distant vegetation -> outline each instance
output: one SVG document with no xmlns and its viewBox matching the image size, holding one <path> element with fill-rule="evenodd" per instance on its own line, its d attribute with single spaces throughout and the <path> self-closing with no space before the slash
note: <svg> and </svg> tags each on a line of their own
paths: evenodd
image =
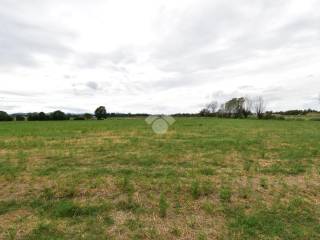
<svg viewBox="0 0 320 240">
<path fill-rule="evenodd" d="M 233 98 L 221 104 L 216 101 L 211 101 L 198 113 L 180 113 L 172 114 L 172 116 L 180 117 L 208 117 L 231 118 L 247 118 L 283 120 L 287 119 L 308 120 L 320 120 L 320 112 L 312 109 L 280 111 L 266 111 L 267 106 L 264 98 L 260 96 L 255 98 L 243 97 L 237 98 Z M 88 113 L 75 114 L 73 113 L 65 113 L 59 110 L 50 113 L 38 112 L 9 114 L 3 111 L 0 111 L 0 121 L 38 121 L 61 120 L 102 120 L 111 117 L 145 117 L 151 114 L 143 113 L 138 113 L 134 114 L 130 113 L 108 113 L 105 106 L 99 106 L 94 112 L 94 114 Z"/>
<path fill-rule="evenodd" d="M 95 110 L 94 114 L 88 113 L 75 114 L 73 113 L 64 113 L 63 111 L 59 110 L 49 113 L 40 112 L 24 113 L 9 114 L 3 111 L 0 111 L 0 121 L 50 121 L 73 120 L 102 120 L 111 117 L 145 117 L 149 115 L 144 113 L 140 114 L 140 113 L 136 114 L 126 113 L 107 113 L 105 106 L 100 106 Z"/>
<path fill-rule="evenodd" d="M 205 117 L 235 118 L 245 118 L 270 119 L 278 120 L 293 119 L 297 119 L 301 120 L 305 119 L 316 120 L 320 120 L 320 112 L 311 109 L 305 110 L 292 110 L 276 112 L 270 111 L 266 111 L 267 106 L 265 100 L 260 95 L 259 97 L 253 98 L 246 97 L 234 98 L 219 105 L 218 101 L 213 101 L 209 103 L 200 111 L 199 115 Z"/>
</svg>

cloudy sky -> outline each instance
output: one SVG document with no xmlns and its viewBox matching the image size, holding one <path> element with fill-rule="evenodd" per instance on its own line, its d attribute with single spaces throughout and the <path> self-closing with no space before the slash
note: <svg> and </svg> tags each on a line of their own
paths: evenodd
<svg viewBox="0 0 320 240">
<path fill-rule="evenodd" d="M 267 101 L 269 109 L 280 110 L 296 108 L 320 108 L 317 98 L 320 91 L 320 0 L 314 0 L 175 0 L 0 0 L 0 109 L 10 112 L 49 111 L 59 109 L 69 112 L 92 112 L 98 105 L 105 105 L 110 112 L 145 112 L 154 113 L 197 112 L 207 102 L 213 100 L 224 101 L 230 97 L 262 95 Z"/>
</svg>

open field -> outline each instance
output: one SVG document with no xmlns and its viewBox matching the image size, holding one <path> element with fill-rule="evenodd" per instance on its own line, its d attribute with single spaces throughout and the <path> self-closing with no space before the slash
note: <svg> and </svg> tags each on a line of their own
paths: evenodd
<svg viewBox="0 0 320 240">
<path fill-rule="evenodd" d="M 179 118 L 165 135 L 156 135 L 142 119 L 109 119 L 104 121 L 26 122 L 0 123 L 0 239 L 273 239 L 320 239 L 320 122 L 306 121 L 268 121 L 203 118 Z"/>
</svg>

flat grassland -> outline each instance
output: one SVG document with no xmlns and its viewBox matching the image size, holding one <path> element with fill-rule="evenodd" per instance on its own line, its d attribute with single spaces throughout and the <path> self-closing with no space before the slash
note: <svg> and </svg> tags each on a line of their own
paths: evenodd
<svg viewBox="0 0 320 240">
<path fill-rule="evenodd" d="M 102 121 L 22 122 L 0 123 L 0 239 L 273 239 L 320 239 L 320 122 L 304 121 L 276 121 L 240 120 L 205 118 L 177 118 L 175 123 L 165 135 L 154 134 L 150 126 L 141 119 L 110 119 Z"/>
</svg>

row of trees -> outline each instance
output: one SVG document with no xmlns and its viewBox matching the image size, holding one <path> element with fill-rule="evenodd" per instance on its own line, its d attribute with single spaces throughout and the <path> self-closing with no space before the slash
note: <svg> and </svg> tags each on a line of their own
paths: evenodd
<svg viewBox="0 0 320 240">
<path fill-rule="evenodd" d="M 0 111 L 0 121 L 12 121 L 13 119 L 13 117 L 9 115 L 5 112 L 4 111 Z"/>
<path fill-rule="evenodd" d="M 206 105 L 206 107 L 201 110 L 200 113 L 201 116 L 216 116 L 227 117 L 242 118 L 246 118 L 250 115 L 254 114 L 260 119 L 264 117 L 264 113 L 266 109 L 266 103 L 262 97 L 251 98 L 247 97 L 242 97 L 238 98 L 234 98 L 220 105 L 217 101 L 213 101 Z"/>
<path fill-rule="evenodd" d="M 100 106 L 95 110 L 95 114 L 94 115 L 89 113 L 81 114 L 67 114 L 59 110 L 47 114 L 43 112 L 37 112 L 25 114 L 16 114 L 10 115 L 3 111 L 0 111 L 0 121 L 12 121 L 14 120 L 19 121 L 23 121 L 27 120 L 30 121 L 38 121 L 59 120 L 71 120 L 69 119 L 78 120 L 87 120 L 95 118 L 99 120 L 104 119 L 108 116 L 106 109 L 104 106 Z"/>
<path fill-rule="evenodd" d="M 246 118 L 251 115 L 255 115 L 259 119 L 265 118 L 268 119 L 273 118 L 277 115 L 304 115 L 317 111 L 309 109 L 307 110 L 293 110 L 282 112 L 265 112 L 266 108 L 266 103 L 262 96 L 251 98 L 247 97 L 233 98 L 219 105 L 218 101 L 213 101 L 208 104 L 197 114 L 185 113 L 175 114 L 172 116 L 210 116 L 223 117 Z M 14 120 L 19 121 L 25 121 L 23 120 L 34 121 L 59 120 L 67 120 L 71 119 L 75 120 L 104 119 L 108 117 L 145 117 L 149 114 L 111 113 L 107 113 L 105 106 L 100 106 L 95 110 L 94 114 L 87 113 L 81 114 L 67 114 L 59 110 L 47 114 L 43 112 L 23 114 L 16 114 L 10 115 L 3 111 L 0 111 L 0 121 L 10 121 Z M 320 94 L 319 96 L 319 104 L 320 102 Z"/>
<path fill-rule="evenodd" d="M 318 111 L 311 109 L 307 109 L 303 110 L 293 110 L 283 111 L 279 111 L 275 112 L 271 111 L 265 112 L 268 114 L 275 114 L 279 115 L 288 116 L 306 115 L 312 113 L 317 113 Z"/>
</svg>

